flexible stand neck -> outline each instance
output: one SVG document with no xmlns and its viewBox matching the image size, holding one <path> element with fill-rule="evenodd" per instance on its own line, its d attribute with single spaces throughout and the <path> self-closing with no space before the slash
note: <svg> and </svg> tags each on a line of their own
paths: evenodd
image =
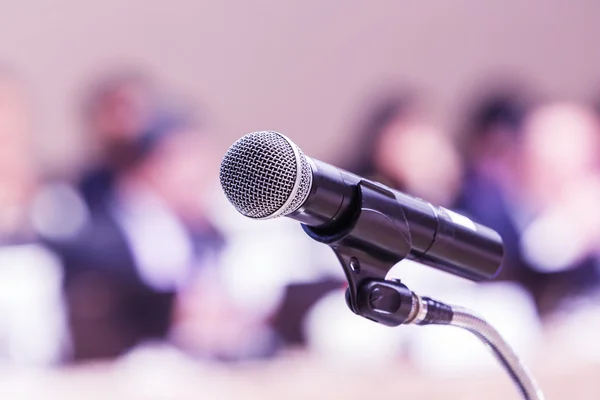
<svg viewBox="0 0 600 400">
<path fill-rule="evenodd" d="M 533 400 L 542 400 L 544 397 L 533 377 L 517 355 L 496 330 L 492 326 L 479 316 L 466 308 L 452 306 L 453 316 L 450 325 L 456 326 L 468 330 L 489 347 L 509 375 L 520 390 L 524 399 Z"/>
<path fill-rule="evenodd" d="M 427 325 L 431 324 L 456 326 L 471 332 L 491 350 L 520 391 L 524 400 L 543 400 L 544 396 L 533 377 L 517 355 L 499 333 L 488 323 L 475 313 L 465 308 L 447 305 L 429 298 L 420 296 L 412 292 L 399 281 L 378 280 L 374 279 L 368 281 L 358 290 L 358 314 L 375 321 L 390 326 L 405 324 Z M 349 301 L 350 294 L 348 290 L 346 297 Z"/>
</svg>

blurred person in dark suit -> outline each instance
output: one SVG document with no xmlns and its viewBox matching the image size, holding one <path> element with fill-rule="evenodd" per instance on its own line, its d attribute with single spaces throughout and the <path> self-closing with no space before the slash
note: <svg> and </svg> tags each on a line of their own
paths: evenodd
<svg viewBox="0 0 600 400">
<path fill-rule="evenodd" d="M 544 315 L 554 310 L 570 291 L 582 290 L 597 279 L 592 259 L 573 257 L 562 267 L 565 271 L 550 271 L 548 266 L 566 258 L 556 256 L 555 261 L 539 256 L 540 251 L 549 255 L 554 253 L 549 251 L 553 246 L 538 235 L 534 240 L 532 232 L 538 232 L 539 220 L 557 201 L 568 186 L 593 173 L 597 149 L 592 138 L 596 129 L 584 106 L 575 105 L 566 107 L 535 106 L 524 90 L 507 86 L 488 93 L 476 101 L 467 119 L 463 133 L 467 169 L 462 190 L 456 207 L 480 222 L 498 231 L 503 238 L 505 249 L 503 268 L 497 279 L 517 282 L 525 287 L 535 298 L 539 312 Z"/>
<path fill-rule="evenodd" d="M 88 195 L 89 215 L 87 222 L 71 235 L 59 237 L 49 235 L 48 239 L 61 256 L 65 267 L 65 294 L 68 304 L 74 355 L 75 360 L 118 356 L 144 342 L 165 340 L 170 333 L 178 295 L 197 275 L 198 271 L 213 268 L 224 238 L 212 223 L 207 207 L 212 182 L 217 174 L 213 138 L 185 116 L 164 113 L 134 137 L 119 137 L 121 154 L 113 159 L 119 167 L 105 175 L 95 175 L 83 184 L 83 196 Z M 108 181 L 96 177 L 111 177 Z M 99 190 L 86 192 L 90 187 Z"/>
<path fill-rule="evenodd" d="M 137 150 L 136 145 L 157 122 L 156 118 L 160 116 L 160 98 L 158 86 L 148 74 L 133 69 L 123 71 L 119 70 L 108 74 L 93 84 L 83 102 L 83 126 L 87 140 L 96 147 L 96 157 L 86 168 L 77 185 L 86 203 L 93 209 L 101 207 L 110 196 L 117 176 L 135 160 Z"/>
<path fill-rule="evenodd" d="M 278 282 L 299 271 L 292 265 L 279 267 L 281 276 L 263 269 L 270 261 L 279 264 L 290 257 L 287 252 L 283 259 L 256 253 L 258 249 L 265 249 L 268 254 L 279 253 L 272 248 L 269 238 L 298 247 L 279 234 L 253 233 L 245 230 L 243 221 L 232 220 L 227 212 L 215 208 L 212 190 L 218 179 L 218 169 L 221 153 L 215 150 L 215 137 L 186 113 L 165 106 L 165 99 L 158 94 L 156 83 L 143 74 L 127 72 L 112 74 L 95 84 L 85 104 L 84 121 L 91 140 L 97 145 L 99 156 L 78 181 L 76 191 L 70 190 L 69 198 L 85 208 L 85 223 L 61 232 L 61 222 L 68 213 L 55 196 L 47 202 L 53 204 L 54 216 L 40 224 L 45 238 L 60 254 L 66 269 L 65 287 L 75 359 L 112 358 L 150 342 L 175 344 L 190 354 L 221 360 L 234 360 L 273 354 L 274 342 L 267 321 L 276 305 L 282 285 Z M 264 272 L 247 274 L 252 262 Z M 247 254 L 248 246 L 260 258 Z"/>
<path fill-rule="evenodd" d="M 461 131 L 466 166 L 463 186 L 456 206 L 478 221 L 494 229 L 502 236 L 505 247 L 504 263 L 498 279 L 506 279 L 520 282 L 532 291 L 539 277 L 523 260 L 519 245 L 522 228 L 528 223 L 530 217 L 520 209 L 517 199 L 520 150 L 527 117 L 532 105 L 527 97 L 521 90 L 508 87 L 502 87 L 498 89 L 492 89 L 477 97 L 468 111 Z"/>
</svg>

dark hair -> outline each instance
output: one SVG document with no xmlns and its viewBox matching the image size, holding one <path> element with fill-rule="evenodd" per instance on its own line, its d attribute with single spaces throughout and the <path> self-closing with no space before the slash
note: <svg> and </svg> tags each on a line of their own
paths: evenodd
<svg viewBox="0 0 600 400">
<path fill-rule="evenodd" d="M 523 98 L 519 94 L 498 92 L 488 94 L 486 98 L 480 99 L 479 103 L 475 106 L 470 115 L 466 134 L 472 138 L 487 134 L 493 127 L 502 127 L 514 134 L 519 134 L 526 116 L 529 110 L 529 106 Z"/>
<path fill-rule="evenodd" d="M 475 144 L 479 143 L 489 135 L 500 130 L 511 140 L 517 141 L 521 138 L 524 124 L 528 115 L 535 105 L 534 98 L 529 90 L 525 89 L 524 85 L 511 81 L 507 81 L 502 84 L 496 84 L 493 88 L 489 86 L 479 92 L 466 108 L 462 125 L 458 137 L 461 143 L 462 154 L 467 163 L 471 163 L 477 150 Z"/>
<path fill-rule="evenodd" d="M 346 167 L 349 171 L 365 177 L 377 175 L 378 173 L 375 160 L 377 146 L 386 128 L 393 122 L 401 118 L 408 118 L 414 111 L 417 100 L 416 93 L 408 91 L 398 91 L 381 97 L 370 109 L 356 136 L 357 150 L 351 162 Z"/>
</svg>

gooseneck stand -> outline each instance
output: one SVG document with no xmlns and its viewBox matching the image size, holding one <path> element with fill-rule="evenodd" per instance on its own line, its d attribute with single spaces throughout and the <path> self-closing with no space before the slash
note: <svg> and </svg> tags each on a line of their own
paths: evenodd
<svg viewBox="0 0 600 400">
<path fill-rule="evenodd" d="M 493 327 L 478 315 L 467 309 L 460 307 L 452 307 L 453 315 L 450 325 L 456 326 L 467 330 L 471 332 L 489 347 L 521 392 L 524 399 L 536 400 L 537 399 L 542 400 L 544 397 L 535 380 L 518 356 Z"/>
<path fill-rule="evenodd" d="M 475 313 L 463 307 L 450 306 L 426 297 L 421 297 L 411 291 L 399 281 L 377 280 L 368 280 L 358 291 L 358 308 L 359 314 L 376 321 L 392 326 L 407 324 L 427 325 L 431 324 L 456 326 L 471 332 L 491 350 L 520 391 L 524 399 L 531 400 L 543 400 L 543 394 L 532 376 L 517 355 L 496 330 L 482 318 Z M 351 293 L 347 292 L 347 301 Z"/>
</svg>

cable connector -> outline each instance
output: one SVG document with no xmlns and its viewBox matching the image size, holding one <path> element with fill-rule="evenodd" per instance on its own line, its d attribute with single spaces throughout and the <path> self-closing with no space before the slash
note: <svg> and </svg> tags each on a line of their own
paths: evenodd
<svg viewBox="0 0 600 400">
<path fill-rule="evenodd" d="M 435 324 L 449 324 L 452 320 L 453 313 L 451 307 L 443 303 L 427 297 L 421 297 L 410 290 L 398 280 L 370 280 L 359 289 L 358 296 L 359 315 L 388 326 L 397 326 L 403 324 L 416 324 L 420 325 Z"/>
</svg>

